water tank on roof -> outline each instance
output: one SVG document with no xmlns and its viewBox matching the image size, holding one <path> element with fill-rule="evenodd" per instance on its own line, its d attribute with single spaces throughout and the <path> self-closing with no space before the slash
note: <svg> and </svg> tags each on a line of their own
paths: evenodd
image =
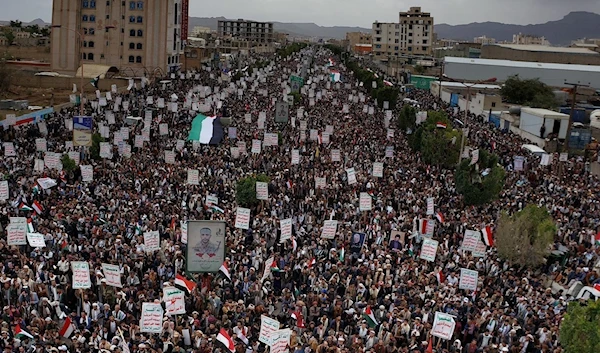
<svg viewBox="0 0 600 353">
<path fill-rule="evenodd" d="M 515 106 L 513 106 L 509 108 L 509 113 L 512 115 L 520 115 L 521 111 L 521 107 Z"/>
</svg>

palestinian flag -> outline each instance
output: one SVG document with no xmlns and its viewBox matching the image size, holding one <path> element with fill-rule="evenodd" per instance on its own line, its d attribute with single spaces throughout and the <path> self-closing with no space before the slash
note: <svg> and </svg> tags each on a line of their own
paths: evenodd
<svg viewBox="0 0 600 353">
<path fill-rule="evenodd" d="M 216 205 L 212 204 L 209 208 L 210 211 L 215 212 L 222 213 L 222 214 L 224 213 L 224 209 L 223 209 Z"/>
<path fill-rule="evenodd" d="M 21 202 L 18 207 L 19 210 L 22 211 L 33 211 L 33 209 L 27 205 L 25 203 Z"/>
<path fill-rule="evenodd" d="M 217 145 L 224 139 L 224 130 L 219 117 L 213 116 L 209 117 L 199 114 L 193 120 L 191 129 L 188 138 L 191 141 L 198 141 L 202 144 Z"/>
<path fill-rule="evenodd" d="M 329 65 L 330 66 L 335 66 L 335 63 L 333 59 L 331 58 L 328 59 Z"/>
<path fill-rule="evenodd" d="M 32 202 L 32 207 L 38 215 L 42 214 L 43 212 L 43 208 L 41 204 L 36 200 Z"/>
<path fill-rule="evenodd" d="M 224 261 L 222 265 L 219 269 L 219 273 L 220 271 L 231 283 L 231 276 L 228 268 L 228 264 L 225 262 Z"/>
<path fill-rule="evenodd" d="M 217 336 L 217 341 L 223 345 L 229 352 L 234 353 L 235 349 L 235 345 L 233 341 L 230 336 L 224 328 L 221 328 L 219 333 Z"/>
<path fill-rule="evenodd" d="M 331 70 L 330 77 L 332 82 L 339 82 L 341 78 L 341 74 L 336 70 Z"/>
<path fill-rule="evenodd" d="M 69 338 L 72 333 L 73 333 L 74 329 L 70 317 L 67 317 L 59 333 L 62 337 Z"/>
<path fill-rule="evenodd" d="M 447 127 L 447 125 L 445 123 L 441 122 L 437 122 L 436 125 L 437 129 L 438 128 L 446 129 Z"/>
<path fill-rule="evenodd" d="M 15 338 L 24 339 L 28 338 L 32 339 L 34 338 L 32 334 L 24 329 L 19 326 L 21 325 L 18 325 L 14 327 Z"/>
<path fill-rule="evenodd" d="M 488 225 L 481 230 L 483 241 L 487 247 L 492 247 L 494 246 L 493 236 L 491 228 L 492 227 Z"/>
<path fill-rule="evenodd" d="M 442 213 L 438 211 L 435 216 L 436 216 L 436 219 L 442 224 L 443 224 L 445 219 L 444 218 L 443 214 Z"/>
<path fill-rule="evenodd" d="M 34 230 L 33 222 L 31 218 L 28 218 L 27 221 L 27 232 L 30 233 L 35 233 L 35 228 Z"/>
<path fill-rule="evenodd" d="M 280 270 L 278 266 L 277 261 L 274 260 L 270 265 L 270 270 L 274 272 L 279 272 Z"/>
<path fill-rule="evenodd" d="M 175 278 L 175 287 L 189 294 L 194 290 L 196 286 L 195 282 L 189 280 L 183 276 L 177 274 Z"/>
<path fill-rule="evenodd" d="M 368 326 L 372 328 L 376 327 L 378 324 L 373 312 L 372 311 L 370 306 L 367 306 L 364 311 L 363 313 L 363 317 L 367 322 Z"/>
</svg>

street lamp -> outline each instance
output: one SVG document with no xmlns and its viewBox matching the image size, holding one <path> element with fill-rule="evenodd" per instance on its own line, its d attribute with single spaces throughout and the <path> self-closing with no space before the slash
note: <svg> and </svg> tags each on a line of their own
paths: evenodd
<svg viewBox="0 0 600 353">
<path fill-rule="evenodd" d="M 470 103 L 471 97 L 470 92 L 471 88 L 479 84 L 490 83 L 496 82 L 498 80 L 495 77 L 483 80 L 480 80 L 472 83 L 468 83 L 464 81 L 451 78 L 444 74 L 442 74 L 442 77 L 449 81 L 459 83 L 463 85 L 463 86 L 467 88 L 467 97 L 465 109 L 464 114 L 464 124 L 466 124 L 468 116 L 467 113 L 470 107 Z M 465 131 L 463 131 L 461 142 L 461 148 L 459 154 L 458 163 L 459 165 L 462 159 L 462 154 L 464 149 L 465 139 Z M 443 82 L 440 79 L 440 88 Z M 441 88 L 440 90 L 440 100 L 441 98 Z"/>
</svg>

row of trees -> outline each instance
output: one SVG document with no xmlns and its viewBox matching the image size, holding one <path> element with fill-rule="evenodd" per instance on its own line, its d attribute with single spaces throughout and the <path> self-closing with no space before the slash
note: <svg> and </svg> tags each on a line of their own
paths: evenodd
<svg viewBox="0 0 600 353">
<path fill-rule="evenodd" d="M 347 64 L 347 68 L 352 71 L 356 79 L 363 83 L 363 86 L 371 96 L 373 98 L 377 100 L 377 104 L 381 109 L 384 101 L 388 101 L 390 107 L 395 107 L 400 93 L 399 89 L 395 87 L 385 85 L 382 77 L 377 77 L 373 72 L 363 68 L 355 61 L 349 61 Z M 376 82 L 376 88 L 373 87 L 373 82 Z"/>
<path fill-rule="evenodd" d="M 555 109 L 560 105 L 553 92 L 552 88 L 537 79 L 521 79 L 517 76 L 512 76 L 506 80 L 501 89 L 501 94 L 504 101 L 515 104 L 529 106 L 537 108 Z"/>
<path fill-rule="evenodd" d="M 302 42 L 295 42 L 285 47 L 281 48 L 276 51 L 276 54 L 280 56 L 281 57 L 287 57 L 307 47 L 307 44 Z"/>
</svg>

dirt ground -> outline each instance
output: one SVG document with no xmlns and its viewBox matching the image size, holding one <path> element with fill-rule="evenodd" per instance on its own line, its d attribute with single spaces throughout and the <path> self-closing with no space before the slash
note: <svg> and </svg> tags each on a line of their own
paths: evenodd
<svg viewBox="0 0 600 353">
<path fill-rule="evenodd" d="M 2 46 L 0 49 L 0 57 L 5 57 L 11 60 L 37 61 L 46 62 L 50 62 L 51 55 L 50 54 L 50 47 L 48 46 L 45 47 L 41 46 Z"/>
<path fill-rule="evenodd" d="M 69 95 L 73 93 L 69 90 L 44 89 L 30 88 L 26 88 L 18 86 L 11 86 L 11 87 L 8 93 L 3 95 L 1 99 L 24 100 L 28 100 L 30 106 L 39 106 L 44 107 L 52 105 L 50 104 L 57 105 L 69 102 Z M 25 114 L 29 112 L 29 110 L 14 111 L 12 110 L 4 111 L 6 110 L 0 110 L 0 120 L 3 120 L 7 114 L 16 114 L 17 116 Z M 54 93 L 53 99 L 51 98 Z"/>
</svg>

